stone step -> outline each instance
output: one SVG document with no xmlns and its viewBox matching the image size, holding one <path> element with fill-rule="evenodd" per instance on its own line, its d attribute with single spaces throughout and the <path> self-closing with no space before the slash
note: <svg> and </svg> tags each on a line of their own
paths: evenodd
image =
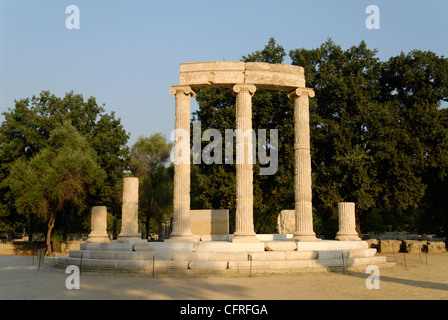
<svg viewBox="0 0 448 320">
<path fill-rule="evenodd" d="M 246 259 L 236 260 L 155 260 L 150 259 L 134 260 L 114 260 L 87 258 L 83 256 L 83 260 L 79 257 L 59 257 L 57 264 L 60 267 L 71 265 L 81 266 L 82 270 L 127 272 L 133 272 L 149 274 L 154 270 L 160 271 L 181 270 L 215 271 L 224 270 L 232 270 L 238 273 L 252 270 L 265 273 L 290 272 L 327 271 L 332 268 L 344 268 L 348 270 L 359 268 L 364 268 L 368 265 L 375 265 L 379 267 L 392 266 L 393 264 L 388 263 L 385 256 L 363 257 L 346 258 L 342 261 L 342 257 L 338 258 L 305 259 L 299 260 L 266 260 L 256 259 L 250 260 Z M 267 252 L 271 258 L 276 258 L 269 252 Z M 99 252 L 90 252 L 96 254 Z"/>
<path fill-rule="evenodd" d="M 199 242 L 197 248 L 196 252 L 261 252 L 265 251 L 265 246 L 263 242 L 243 243 L 221 242 Z"/>
<path fill-rule="evenodd" d="M 198 246 L 198 242 L 178 242 L 180 243 L 172 242 L 138 242 L 133 245 L 133 251 L 172 251 L 191 252 L 196 251 Z"/>
<path fill-rule="evenodd" d="M 98 243 L 81 243 L 81 250 L 71 250 L 68 257 L 59 257 L 57 265 L 61 268 L 68 265 L 82 265 L 83 270 L 144 273 L 149 274 L 153 270 L 170 272 L 195 272 L 199 274 L 211 272 L 226 272 L 235 273 L 253 271 L 264 273 L 299 272 L 308 272 L 358 268 L 364 268 L 368 265 L 376 265 L 380 267 L 391 266 L 384 256 L 375 256 L 376 249 L 369 248 L 366 241 L 335 241 L 297 242 L 289 240 L 270 240 L 265 242 L 245 243 L 233 243 L 228 241 L 198 242 L 149 242 L 145 241 Z"/>
<path fill-rule="evenodd" d="M 248 252 L 209 252 L 205 251 L 203 252 L 173 252 L 172 258 L 173 260 L 202 261 L 231 261 L 248 260 Z"/>
<path fill-rule="evenodd" d="M 75 265 L 79 267 L 83 270 L 102 271 L 122 271 L 150 273 L 153 268 L 153 260 L 115 260 L 93 259 L 82 259 L 82 263 L 80 258 L 63 257 L 59 257 L 57 264 L 60 267 L 71 265 Z M 161 270 L 188 269 L 189 261 L 158 260 L 154 260 L 154 269 Z"/>
<path fill-rule="evenodd" d="M 191 261 L 249 261 L 251 258 L 253 261 L 284 260 L 303 260 L 326 259 L 341 259 L 343 254 L 344 258 L 352 258 L 375 257 L 376 249 L 368 248 L 370 249 L 356 249 L 337 251 L 338 250 L 315 251 L 258 251 L 254 252 L 206 251 L 189 252 L 179 251 L 121 251 L 100 251 L 78 250 L 71 250 L 68 257 L 77 258 L 81 258 L 81 254 L 84 259 L 115 260 L 173 260 L 180 261 L 184 260 Z"/>
<path fill-rule="evenodd" d="M 227 270 L 228 268 L 228 261 L 200 261 L 196 260 L 198 261 L 190 261 L 187 268 L 191 269 L 210 270 Z"/>
<path fill-rule="evenodd" d="M 267 260 L 263 261 L 259 260 L 253 261 L 229 261 L 229 269 L 244 270 L 252 269 L 253 270 L 262 269 L 266 271 L 276 271 L 274 270 L 283 271 L 299 271 L 302 269 L 314 269 L 314 271 L 328 271 L 328 268 L 344 268 L 349 269 L 366 267 L 368 265 L 376 265 L 380 267 L 390 266 L 394 265 L 386 261 L 386 257 L 380 256 L 375 257 L 361 258 L 346 258 L 343 263 L 342 258 L 310 260 Z"/>
<path fill-rule="evenodd" d="M 81 243 L 80 246 L 80 250 L 97 251 L 132 251 L 133 249 L 133 244 L 128 242 L 119 242 L 113 241 L 109 243 Z"/>
<path fill-rule="evenodd" d="M 227 241 L 217 241 L 179 242 L 147 242 L 145 239 L 133 242 L 124 242 L 112 241 L 109 243 L 80 243 L 80 250 L 99 251 L 164 251 L 169 250 L 190 252 L 201 251 L 240 251 L 254 252 L 257 251 L 302 251 L 337 250 L 365 249 L 370 247 L 366 241 L 337 241 L 325 240 L 313 242 L 297 242 L 290 240 L 283 241 L 277 240 L 269 240 L 252 243 L 235 243 Z"/>
<path fill-rule="evenodd" d="M 312 250 L 316 251 L 337 250 L 365 249 L 369 248 L 367 241 L 343 241 L 321 240 L 323 241 L 307 242 L 296 242 L 297 246 L 297 251 L 307 251 Z"/>
<path fill-rule="evenodd" d="M 173 255 L 173 251 L 143 252 L 136 252 L 106 251 L 98 251 L 76 250 L 71 250 L 69 253 L 69 257 L 76 258 L 81 258 L 81 254 L 84 259 L 88 259 L 111 260 L 153 260 L 153 258 L 157 260 L 172 260 Z"/>
<path fill-rule="evenodd" d="M 317 251 L 317 259 L 340 258 L 344 257 L 345 258 L 358 258 L 371 257 L 375 256 L 375 254 L 377 250 L 373 248 L 369 248 L 367 249 L 360 249 L 338 250 L 327 250 Z"/>
</svg>

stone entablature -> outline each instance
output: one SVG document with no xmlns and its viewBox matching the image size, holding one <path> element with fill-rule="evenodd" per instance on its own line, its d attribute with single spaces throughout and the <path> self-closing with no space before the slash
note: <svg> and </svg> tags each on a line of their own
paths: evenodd
<svg viewBox="0 0 448 320">
<path fill-rule="evenodd" d="M 289 92 L 299 88 L 305 87 L 305 77 L 303 67 L 291 65 L 275 64 L 256 62 L 250 63 L 221 61 L 213 62 L 204 62 L 184 63 L 180 64 L 180 85 L 185 86 L 189 86 L 193 89 L 208 87 L 216 87 L 231 88 L 236 84 L 255 84 L 257 88 L 264 89 L 284 90 Z"/>
</svg>

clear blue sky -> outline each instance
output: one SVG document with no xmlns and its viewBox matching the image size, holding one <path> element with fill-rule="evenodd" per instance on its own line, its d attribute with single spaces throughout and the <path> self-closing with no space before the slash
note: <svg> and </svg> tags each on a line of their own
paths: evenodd
<svg viewBox="0 0 448 320">
<path fill-rule="evenodd" d="M 298 48 L 314 49 L 330 37 L 345 49 L 364 40 L 371 49 L 377 48 L 379 57 L 383 60 L 414 49 L 430 50 L 441 56 L 448 57 L 448 0 L 415 1 L 409 0 L 319 0 L 315 1 L 281 0 L 161 1 L 125 0 L 0 0 L 0 113 L 14 106 L 14 100 L 38 95 L 42 90 L 49 90 L 57 96 L 63 96 L 71 90 L 86 97 L 95 96 L 99 104 L 105 103 L 107 112 L 115 111 L 125 128 L 131 134 L 130 145 L 139 135 L 147 136 L 160 131 L 168 137 L 174 126 L 174 97 L 169 94 L 169 88 L 179 83 L 179 64 L 183 62 L 236 60 L 254 51 L 263 49 L 271 36 L 287 51 Z M 373 4 L 380 8 L 380 30 L 370 30 L 365 27 L 366 7 Z M 65 11 L 70 4 L 80 8 L 80 30 L 67 30 L 65 21 L 69 15 Z"/>
</svg>

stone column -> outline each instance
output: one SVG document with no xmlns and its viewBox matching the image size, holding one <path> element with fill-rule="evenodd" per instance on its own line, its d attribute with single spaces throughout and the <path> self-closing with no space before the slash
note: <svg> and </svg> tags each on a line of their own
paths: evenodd
<svg viewBox="0 0 448 320">
<path fill-rule="evenodd" d="M 336 236 L 336 240 L 345 241 L 359 241 L 361 240 L 358 235 L 356 231 L 355 216 L 355 203 L 351 202 L 339 202 L 338 205 L 338 214 L 339 230 Z"/>
<path fill-rule="evenodd" d="M 312 203 L 312 186 L 311 167 L 309 113 L 309 97 L 314 97 L 314 90 L 307 88 L 298 88 L 289 94 L 289 98 L 294 99 L 294 150 L 295 170 L 294 174 L 295 196 L 295 215 L 296 225 L 294 235 L 294 240 L 299 241 L 314 241 L 318 240 L 313 230 Z"/>
<path fill-rule="evenodd" d="M 139 186 L 139 179 L 135 177 L 128 177 L 123 179 L 123 196 L 122 211 L 121 232 L 118 237 L 118 241 L 135 240 L 140 239 L 140 235 L 138 231 L 138 208 Z"/>
<path fill-rule="evenodd" d="M 91 211 L 91 231 L 86 242 L 91 243 L 103 243 L 110 242 L 106 229 L 107 229 L 107 206 L 94 206 Z"/>
<path fill-rule="evenodd" d="M 236 206 L 235 229 L 234 236 L 232 242 L 259 242 L 254 231 L 253 214 L 253 159 L 252 126 L 252 97 L 256 90 L 254 85 L 238 84 L 233 87 L 234 94 L 236 94 Z"/>
<path fill-rule="evenodd" d="M 177 242 L 181 241 L 193 241 L 193 235 L 190 226 L 190 99 L 195 96 L 195 92 L 188 86 L 173 86 L 170 90 L 171 94 L 175 95 L 176 102 L 175 111 L 175 125 L 174 164 L 174 187 L 173 210 L 173 223 L 169 241 Z"/>
</svg>

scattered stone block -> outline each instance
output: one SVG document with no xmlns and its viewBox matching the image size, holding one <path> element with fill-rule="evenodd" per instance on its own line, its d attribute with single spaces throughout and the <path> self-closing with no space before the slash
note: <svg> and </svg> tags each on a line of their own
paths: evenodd
<svg viewBox="0 0 448 320">
<path fill-rule="evenodd" d="M 379 250 L 380 247 L 378 239 L 366 239 L 368 240 L 363 240 L 366 241 L 368 244 L 369 248 L 374 248 Z"/>
<path fill-rule="evenodd" d="M 295 210 L 282 210 L 278 216 L 277 226 L 279 235 L 280 234 L 293 234 L 295 231 Z"/>
<path fill-rule="evenodd" d="M 207 210 L 190 210 L 190 224 L 191 232 L 195 235 L 229 235 L 229 210 L 225 209 L 209 209 Z"/>
<path fill-rule="evenodd" d="M 426 252 L 431 253 L 443 253 L 447 251 L 445 242 L 441 241 L 428 241 L 426 245 L 425 243 L 423 246 L 423 250 Z"/>
<path fill-rule="evenodd" d="M 400 240 L 380 240 L 379 243 L 379 247 L 380 247 L 379 251 L 382 253 L 396 253 L 400 251 L 402 241 Z"/>
<path fill-rule="evenodd" d="M 409 253 L 421 253 L 423 248 L 423 245 L 427 243 L 426 242 L 415 240 L 403 240 L 403 251 Z"/>
</svg>

